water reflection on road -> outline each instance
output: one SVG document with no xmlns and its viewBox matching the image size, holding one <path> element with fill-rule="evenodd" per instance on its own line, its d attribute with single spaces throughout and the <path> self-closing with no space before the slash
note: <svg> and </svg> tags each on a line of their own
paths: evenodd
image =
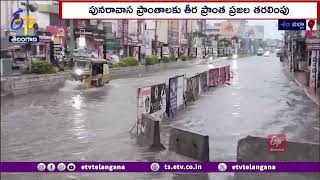
<svg viewBox="0 0 320 180">
<path fill-rule="evenodd" d="M 83 90 L 75 90 L 73 82 L 67 82 L 65 87 L 56 92 L 51 92 L 31 94 L 13 98 L 1 98 L 1 161 L 143 161 L 165 161 L 176 160 L 177 156 L 169 155 L 167 151 L 158 153 L 147 151 L 145 147 L 138 145 L 134 137 L 127 133 L 135 121 L 136 113 L 136 89 L 141 86 L 167 82 L 169 77 L 185 73 L 192 74 L 208 69 L 208 65 L 199 65 L 186 69 L 170 70 L 140 77 L 114 80 L 103 88 L 95 88 Z M 310 100 L 306 96 L 301 88 L 287 78 L 283 73 L 281 64 L 273 57 L 250 57 L 243 59 L 225 62 L 220 64 L 230 64 L 234 72 L 234 77 L 231 84 L 205 92 L 195 104 L 189 107 L 173 121 L 164 123 L 163 125 L 175 126 L 210 136 L 210 161 L 236 161 L 237 140 L 248 135 L 265 136 L 274 133 L 285 133 L 290 140 L 319 143 L 319 108 Z M 232 174 L 209 174 L 194 175 L 178 174 L 141 174 L 132 173 L 128 174 L 65 174 L 44 175 L 26 174 L 2 174 L 2 179 L 107 179 L 172 179 L 177 180 L 200 179 L 223 179 L 227 180 L 232 178 Z M 168 128 L 163 128 L 163 136 L 164 144 L 168 144 Z"/>
</svg>

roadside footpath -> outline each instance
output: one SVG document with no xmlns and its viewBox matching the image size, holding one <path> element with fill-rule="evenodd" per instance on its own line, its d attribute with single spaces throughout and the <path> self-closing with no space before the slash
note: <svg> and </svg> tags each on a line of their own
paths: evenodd
<svg viewBox="0 0 320 180">
<path fill-rule="evenodd" d="M 298 86 L 302 87 L 306 95 L 315 103 L 319 106 L 320 106 L 320 88 L 317 88 L 317 90 L 308 86 L 308 82 L 306 77 L 304 73 L 305 72 L 290 72 L 286 69 L 284 69 L 285 73 L 293 79 Z"/>
<path fill-rule="evenodd" d="M 291 74 L 293 78 L 298 85 L 304 89 L 304 91 L 310 99 L 314 101 L 316 104 L 320 106 L 320 88 L 318 87 L 317 89 L 309 87 L 308 86 L 307 78 L 306 78 L 304 73 L 302 72 L 295 72 Z"/>
</svg>

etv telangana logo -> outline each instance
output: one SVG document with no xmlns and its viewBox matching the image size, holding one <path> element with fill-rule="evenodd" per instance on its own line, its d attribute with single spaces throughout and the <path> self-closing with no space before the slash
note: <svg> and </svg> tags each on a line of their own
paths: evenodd
<svg viewBox="0 0 320 180">
<path fill-rule="evenodd" d="M 283 134 L 275 134 L 271 135 L 268 135 L 268 142 L 269 152 L 284 152 L 286 147 L 286 136 Z"/>
<path fill-rule="evenodd" d="M 23 32 L 24 36 L 18 35 L 20 36 L 13 35 L 15 36 L 9 36 L 9 42 L 18 43 L 38 42 L 39 42 L 39 37 L 37 36 L 30 36 L 29 34 L 29 30 L 33 28 L 36 29 L 37 24 L 36 23 L 36 19 L 29 18 L 31 17 L 27 15 L 25 18 L 21 18 L 20 15 L 21 14 L 22 14 L 24 10 L 20 9 L 13 13 L 13 18 L 11 21 L 10 26 L 11 30 L 16 31 L 23 29 Z"/>
</svg>

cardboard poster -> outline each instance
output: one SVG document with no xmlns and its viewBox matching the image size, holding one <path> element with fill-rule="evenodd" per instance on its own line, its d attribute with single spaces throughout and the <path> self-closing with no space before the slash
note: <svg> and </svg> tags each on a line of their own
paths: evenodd
<svg viewBox="0 0 320 180">
<path fill-rule="evenodd" d="M 183 99 L 184 93 L 184 76 L 179 76 L 177 82 L 177 105 L 178 109 L 184 105 L 184 97 Z"/>
</svg>

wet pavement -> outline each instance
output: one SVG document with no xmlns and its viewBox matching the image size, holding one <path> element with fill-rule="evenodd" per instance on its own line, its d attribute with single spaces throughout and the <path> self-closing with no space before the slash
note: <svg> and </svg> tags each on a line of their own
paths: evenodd
<svg viewBox="0 0 320 180">
<path fill-rule="evenodd" d="M 149 151 L 144 147 L 139 145 L 134 136 L 129 134 L 129 130 L 135 122 L 136 112 L 136 88 L 143 86 L 167 82 L 169 77 L 181 74 L 194 74 L 212 68 L 213 65 L 196 65 L 191 68 L 170 70 L 140 77 L 135 77 L 114 80 L 102 88 L 95 88 L 83 90 L 77 90 L 74 82 L 67 81 L 65 86 L 58 91 L 39 93 L 1 99 L 1 161 L 169 161 L 176 160 L 177 156 L 171 154 L 166 151 L 158 153 Z M 168 144 L 168 126 L 173 126 L 204 134 L 208 134 L 210 138 L 210 161 L 236 161 L 237 140 L 249 135 L 266 137 L 268 134 L 285 133 L 288 140 L 319 143 L 319 107 L 306 96 L 302 88 L 296 85 L 294 81 L 284 74 L 281 63 L 275 56 L 267 57 L 260 57 L 254 56 L 236 60 L 232 60 L 216 63 L 214 67 L 230 63 L 234 74 L 231 84 L 209 90 L 201 95 L 199 100 L 192 106 L 188 107 L 171 122 L 163 122 L 163 136 L 164 144 Z M 27 179 L 116 179 L 172 179 L 176 180 L 199 179 L 212 179 L 227 180 L 232 179 L 232 173 L 192 175 L 168 173 L 164 174 L 131 173 L 127 174 L 78 174 L 74 173 L 66 174 L 1 174 L 2 179 L 18 180 Z M 183 157 L 178 157 L 183 161 Z"/>
</svg>

